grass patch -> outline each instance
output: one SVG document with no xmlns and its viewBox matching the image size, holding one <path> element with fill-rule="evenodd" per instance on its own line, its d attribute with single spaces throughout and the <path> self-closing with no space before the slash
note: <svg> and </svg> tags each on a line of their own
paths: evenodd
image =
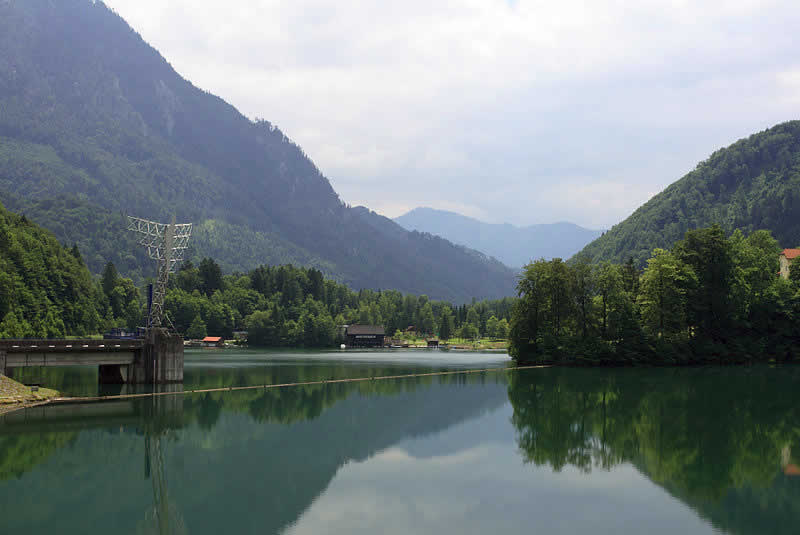
<svg viewBox="0 0 800 535">
<path fill-rule="evenodd" d="M 59 392 L 55 390 L 44 388 L 39 388 L 36 392 L 29 387 L 24 385 L 5 376 L 0 375 L 0 406 L 4 406 L 21 403 L 27 403 L 43 401 L 59 396 Z"/>
</svg>

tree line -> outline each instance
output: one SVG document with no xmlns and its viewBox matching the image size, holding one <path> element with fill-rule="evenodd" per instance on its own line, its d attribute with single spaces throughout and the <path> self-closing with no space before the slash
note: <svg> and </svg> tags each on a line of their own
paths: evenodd
<svg viewBox="0 0 800 535">
<path fill-rule="evenodd" d="M 382 325 L 388 334 L 413 328 L 415 334 L 421 336 L 460 337 L 472 339 L 484 336 L 503 338 L 507 335 L 513 302 L 511 298 L 454 306 L 446 302 L 394 291 L 352 290 L 343 284 L 325 278 L 319 269 L 294 267 L 290 265 L 259 267 L 248 272 L 225 275 L 217 261 L 205 257 L 196 265 L 187 261 L 170 280 L 165 306 L 166 316 L 178 332 L 192 338 L 214 335 L 230 338 L 235 330 L 247 330 L 252 345 L 323 347 L 339 342 L 340 326 L 354 323 Z M 11 213 L 0 204 L 0 338 L 57 338 L 97 334 L 115 327 L 135 328 L 144 325 L 146 310 L 145 295 L 132 279 L 121 275 L 113 262 L 107 262 L 99 277 L 93 277 L 76 245 L 70 248 L 62 246 L 52 234 L 22 216 Z"/>
<path fill-rule="evenodd" d="M 789 361 L 797 358 L 800 333 L 800 268 L 796 263 L 789 280 L 778 277 L 780 245 L 767 230 L 756 231 L 747 236 L 738 230 L 728 238 L 719 226 L 689 231 L 671 250 L 655 249 L 641 273 L 632 259 L 621 265 L 608 262 L 592 264 L 588 257 L 580 255 L 568 263 L 560 259 L 535 261 L 526 267 L 518 285 L 520 298 L 515 304 L 511 322 L 510 353 L 517 362 L 618 365 L 642 363 L 667 364 L 728 363 L 771 360 Z"/>
<path fill-rule="evenodd" d="M 245 273 L 223 275 L 221 268 L 213 259 L 205 258 L 196 266 L 191 262 L 184 263 L 172 280 L 165 301 L 165 313 L 176 329 L 190 338 L 200 338 L 206 335 L 230 337 L 235 330 L 247 330 L 250 345 L 322 347 L 340 343 L 341 326 L 351 324 L 383 325 L 387 335 L 412 329 L 418 336 L 438 336 L 443 339 L 458 337 L 473 339 L 483 336 L 502 338 L 508 334 L 513 298 L 478 301 L 458 306 L 445 302 L 390 290 L 353 290 L 342 284 L 324 277 L 319 269 L 290 266 L 262 266 Z"/>
</svg>

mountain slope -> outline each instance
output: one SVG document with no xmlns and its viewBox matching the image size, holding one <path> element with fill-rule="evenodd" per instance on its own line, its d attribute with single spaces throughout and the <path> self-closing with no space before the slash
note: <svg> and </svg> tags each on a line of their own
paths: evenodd
<svg viewBox="0 0 800 535">
<path fill-rule="evenodd" d="M 520 267 L 537 258 L 569 258 L 592 240 L 601 235 L 601 231 L 586 229 L 571 223 L 540 224 L 523 227 L 518 227 L 507 224 L 490 224 L 452 212 L 422 207 L 412 210 L 394 220 L 406 229 L 428 232 L 465 246 L 487 253 L 509 266 Z"/>
<path fill-rule="evenodd" d="M 464 301 L 470 298 L 510 295 L 514 287 L 514 272 L 451 244 L 436 249 L 438 257 L 417 257 L 431 252 L 423 237 L 409 233 L 376 233 L 377 216 L 356 213 L 342 203 L 326 178 L 298 146 L 267 121 L 250 121 L 221 99 L 197 88 L 174 71 L 167 61 L 103 3 L 89 0 L 11 0 L 0 3 L 0 189 L 5 197 L 36 203 L 66 195 L 112 214 L 124 213 L 155 219 L 168 219 L 171 215 L 203 225 L 213 219 L 213 230 L 195 243 L 199 256 L 223 251 L 232 266 L 245 269 L 273 259 L 272 248 L 276 243 L 295 264 L 328 266 L 327 273 L 354 287 L 395 288 L 404 291 L 422 291 L 436 298 Z M 86 241 L 66 219 L 59 215 L 67 243 Z M 90 242 L 82 250 L 89 259 L 98 254 Z M 452 265 L 463 275 L 454 283 Z"/>
<path fill-rule="evenodd" d="M 784 247 L 793 247 L 800 244 L 800 121 L 790 121 L 740 140 L 726 148 L 715 152 L 688 174 L 651 199 L 627 218 L 586 247 L 583 252 L 598 260 L 626 261 L 631 256 L 641 267 L 656 247 L 667 248 L 682 238 L 687 230 L 709 226 L 718 222 L 728 233 L 738 228 L 747 233 L 759 229 L 769 229 Z"/>
<path fill-rule="evenodd" d="M 79 257 L 63 247 L 53 235 L 24 217 L 9 212 L 0 203 L 0 337 L 19 338 L 24 337 L 58 337 L 67 334 L 83 334 L 95 332 L 100 319 L 96 309 L 98 295 L 91 276 Z"/>
<path fill-rule="evenodd" d="M 113 262 L 119 271 L 135 281 L 141 282 L 143 278 L 154 275 L 155 265 L 147 256 L 145 249 L 139 246 L 135 235 L 127 231 L 127 219 L 122 212 L 109 210 L 104 207 L 68 194 L 36 200 L 18 198 L 0 191 L 0 201 L 13 211 L 25 215 L 48 229 L 63 243 L 76 244 L 81 251 L 85 251 L 83 258 L 92 273 L 100 273 L 108 261 Z M 336 275 L 334 266 L 272 233 L 260 231 L 214 219 L 206 219 L 193 227 L 193 235 L 186 258 L 198 264 L 203 256 L 212 256 L 227 271 L 247 271 L 252 265 L 265 264 L 275 265 L 292 264 L 315 267 L 330 276 Z"/>
</svg>

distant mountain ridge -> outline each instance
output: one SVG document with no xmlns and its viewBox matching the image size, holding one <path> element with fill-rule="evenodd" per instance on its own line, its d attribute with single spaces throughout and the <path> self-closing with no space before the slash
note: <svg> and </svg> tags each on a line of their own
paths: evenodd
<svg viewBox="0 0 800 535">
<path fill-rule="evenodd" d="M 406 229 L 427 232 L 485 253 L 512 267 L 519 268 L 538 258 L 569 258 L 594 239 L 601 235 L 603 231 L 587 229 L 568 222 L 541 224 L 519 227 L 508 224 L 490 224 L 453 212 L 424 207 L 418 207 L 394 220 Z"/>
<path fill-rule="evenodd" d="M 153 267 L 121 237 L 124 214 L 160 220 L 193 221 L 197 226 L 193 255 L 214 256 L 228 269 L 245 270 L 267 262 L 313 266 L 354 288 L 393 289 L 456 302 L 512 295 L 516 273 L 494 260 L 454 244 L 407 231 L 372 212 L 348 208 L 302 149 L 267 120 L 251 121 L 218 97 L 197 88 L 174 71 L 167 61 L 101 1 L 87 0 L 0 0 L 0 199 L 50 229 L 66 244 L 77 243 L 90 268 L 97 273 L 103 260 L 112 260 L 149 275 Z"/>
<path fill-rule="evenodd" d="M 686 231 L 718 224 L 728 233 L 738 229 L 746 233 L 761 229 L 769 229 L 783 247 L 796 247 L 800 242 L 800 120 L 782 123 L 738 141 L 728 147 L 716 151 L 707 159 L 699 163 L 695 169 L 652 198 L 627 218 L 586 247 L 583 252 L 597 261 L 608 260 L 622 263 L 631 257 L 642 268 L 654 248 L 668 248 L 683 238 Z"/>
</svg>

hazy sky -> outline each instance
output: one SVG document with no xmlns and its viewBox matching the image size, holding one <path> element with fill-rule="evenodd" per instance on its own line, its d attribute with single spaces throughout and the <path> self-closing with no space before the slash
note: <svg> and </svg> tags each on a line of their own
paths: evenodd
<svg viewBox="0 0 800 535">
<path fill-rule="evenodd" d="M 607 227 L 626 217 L 640 204 L 691 169 L 713 151 L 747 135 L 800 115 L 800 57 L 797 36 L 800 21 L 798 0 L 609 1 L 453 0 L 448 1 L 256 0 L 233 2 L 198 0 L 106 0 L 122 16 L 183 75 L 199 87 L 221 96 L 250 118 L 262 117 L 277 125 L 313 159 L 346 203 L 364 205 L 393 218 L 418 205 L 454 210 L 489 221 L 525 224 L 566 220 L 593 227 Z"/>
</svg>

